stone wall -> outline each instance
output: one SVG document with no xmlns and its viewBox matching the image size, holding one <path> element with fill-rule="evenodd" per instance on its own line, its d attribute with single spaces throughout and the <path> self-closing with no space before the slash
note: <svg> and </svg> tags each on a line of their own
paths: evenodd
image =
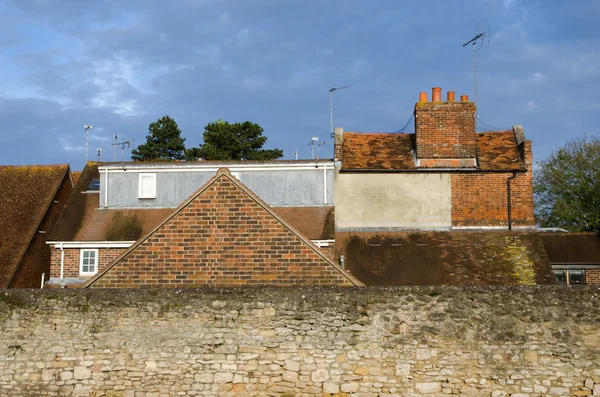
<svg viewBox="0 0 600 397">
<path fill-rule="evenodd" d="M 457 288 L 453 287 L 371 288 L 322 288 L 156 290 L 0 290 L 0 395 L 17 396 L 51 395 L 152 397 L 180 395 L 197 396 L 345 396 L 366 397 L 389 396 L 440 396 L 450 394 L 468 396 L 559 396 L 600 394 L 600 288 L 588 287 Z"/>
</svg>

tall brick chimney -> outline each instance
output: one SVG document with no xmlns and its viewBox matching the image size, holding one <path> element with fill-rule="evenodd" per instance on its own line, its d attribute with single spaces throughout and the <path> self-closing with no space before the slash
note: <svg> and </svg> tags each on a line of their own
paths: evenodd
<svg viewBox="0 0 600 397">
<path fill-rule="evenodd" d="M 454 102 L 455 94 L 452 90 L 448 92 L 447 101 L 441 102 L 441 88 L 435 86 L 432 91 L 433 102 L 427 102 L 427 93 L 420 93 L 418 103 L 416 103 L 414 112 L 415 118 L 415 129 L 417 158 L 421 167 L 475 167 L 476 149 L 475 122 L 475 114 L 476 108 L 474 102 L 468 102 L 468 97 L 463 95 L 460 102 Z"/>
</svg>

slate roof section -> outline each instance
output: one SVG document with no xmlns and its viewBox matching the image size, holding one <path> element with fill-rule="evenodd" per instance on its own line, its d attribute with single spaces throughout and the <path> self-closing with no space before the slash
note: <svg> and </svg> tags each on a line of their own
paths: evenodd
<svg viewBox="0 0 600 397">
<path fill-rule="evenodd" d="M 550 263 L 555 264 L 579 264 L 592 265 L 590 264 L 600 265 L 600 234 L 594 233 L 572 233 L 550 232 L 541 233 L 541 238 L 545 247 Z"/>
<path fill-rule="evenodd" d="M 336 238 L 336 246 L 341 247 L 345 255 L 346 268 L 366 285 L 392 286 L 413 285 L 464 285 L 469 286 L 547 284 L 557 284 L 540 236 L 538 232 L 479 231 L 415 232 L 379 233 L 337 233 Z"/>
<path fill-rule="evenodd" d="M 144 208 L 128 209 L 99 209 L 99 193 L 84 193 L 92 179 L 100 177 L 98 167 L 107 164 L 88 162 L 81 174 L 70 197 L 52 232 L 49 236 L 48 241 L 134 241 L 152 230 L 172 212 L 174 208 L 148 209 Z M 333 239 L 333 206 L 322 206 L 318 207 L 274 207 L 273 209 L 294 227 L 311 240 L 325 239 Z"/>
<path fill-rule="evenodd" d="M 394 171 L 414 171 L 419 170 L 415 163 L 413 152 L 416 147 L 415 134 L 405 134 L 367 133 L 345 132 L 343 141 L 342 170 L 348 171 L 359 170 L 364 171 L 368 170 L 375 171 L 381 170 Z M 494 132 L 476 133 L 476 147 L 478 166 L 478 171 L 526 171 L 526 165 L 520 154 L 513 130 Z"/>
<path fill-rule="evenodd" d="M 69 165 L 58 165 L 4 166 L 0 166 L 0 228 L 0 288 L 6 288 L 15 273 L 39 226 L 50 207 L 57 192 L 65 176 L 69 171 Z"/>
<path fill-rule="evenodd" d="M 163 278 L 159 282 L 161 286 L 197 286 L 210 284 L 224 286 L 230 281 L 229 275 L 235 275 L 236 279 L 249 280 L 248 285 L 268 284 L 273 285 L 313 284 L 318 285 L 364 285 L 331 260 L 318 248 L 291 226 L 239 180 L 231 175 L 228 169 L 220 169 L 215 176 L 176 209 L 152 231 L 141 238 L 115 260 L 112 264 L 85 283 L 84 288 L 115 283 L 127 277 L 126 287 L 139 287 L 147 283 L 135 272 L 139 270 L 151 275 L 159 274 Z M 280 241 L 286 246 L 293 246 L 288 253 L 271 257 L 271 252 L 278 252 Z M 173 282 L 169 281 L 170 269 L 179 275 Z M 181 249 L 186 255 L 173 254 L 174 247 Z M 324 271 L 331 275 L 326 278 L 321 276 Z M 237 219 L 233 224 L 229 217 Z M 271 273 L 280 274 L 271 278 Z M 169 243 L 165 247 L 164 238 Z"/>
</svg>

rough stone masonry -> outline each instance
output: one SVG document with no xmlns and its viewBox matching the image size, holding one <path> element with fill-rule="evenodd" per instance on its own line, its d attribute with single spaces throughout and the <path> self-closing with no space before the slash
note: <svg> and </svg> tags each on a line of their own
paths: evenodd
<svg viewBox="0 0 600 397">
<path fill-rule="evenodd" d="M 116 396 L 139 397 L 178 396 L 341 396 L 367 397 L 388 396 L 575 396 L 600 395 L 600 288 L 536 287 L 459 288 L 455 287 L 357 288 L 310 288 L 200 289 L 174 290 L 0 290 L 0 396 Z"/>
</svg>

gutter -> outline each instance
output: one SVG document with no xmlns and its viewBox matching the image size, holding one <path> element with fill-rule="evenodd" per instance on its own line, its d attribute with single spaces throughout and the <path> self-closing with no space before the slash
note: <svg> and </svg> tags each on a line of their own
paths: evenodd
<svg viewBox="0 0 600 397">
<path fill-rule="evenodd" d="M 507 205 L 508 225 L 508 230 L 512 230 L 511 208 L 511 180 L 517 177 L 517 172 L 513 170 L 513 175 L 509 176 L 507 179 Z"/>
<path fill-rule="evenodd" d="M 61 260 L 60 275 L 61 285 L 64 278 L 64 254 L 63 243 L 61 242 L 59 247 L 61 251 Z"/>
<path fill-rule="evenodd" d="M 504 173 L 511 172 L 515 173 L 519 172 L 523 173 L 528 171 L 525 169 L 495 169 L 487 170 L 489 169 L 466 168 L 429 168 L 407 169 L 342 169 L 338 172 L 343 173 L 428 173 L 426 172 L 433 173 L 447 172 L 456 173 Z"/>
</svg>

